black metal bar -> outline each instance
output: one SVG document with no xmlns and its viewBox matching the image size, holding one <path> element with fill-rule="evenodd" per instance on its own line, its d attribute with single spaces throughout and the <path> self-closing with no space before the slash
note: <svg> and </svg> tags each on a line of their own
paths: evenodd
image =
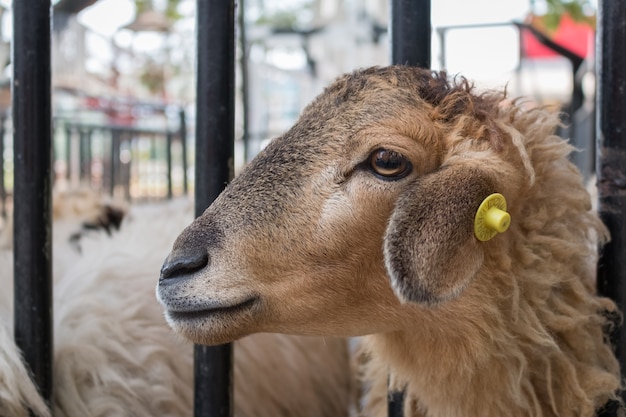
<svg viewBox="0 0 626 417">
<path fill-rule="evenodd" d="M 234 148 L 235 40 L 235 0 L 197 0 L 196 20 L 197 42 L 197 100 L 195 186 L 195 212 L 198 217 L 220 193 L 233 176 Z M 232 369 L 233 351 L 231 344 L 210 347 L 196 344 L 194 351 L 195 369 L 194 413 L 195 417 L 229 417 L 233 415 L 233 373 Z"/>
<path fill-rule="evenodd" d="M 78 130 L 79 134 L 79 182 L 82 182 L 87 176 L 86 170 L 87 162 L 91 158 L 87 154 L 87 131 L 80 129 Z"/>
<path fill-rule="evenodd" d="M 239 36 L 240 58 L 239 62 L 241 77 L 241 100 L 242 106 L 241 119 L 242 125 L 243 159 L 244 163 L 248 163 L 250 156 L 250 136 L 249 131 L 250 97 L 250 91 L 248 59 L 249 50 L 247 42 L 245 16 L 245 0 L 239 0 L 238 5 L 238 22 Z"/>
<path fill-rule="evenodd" d="M 150 135 L 149 139 L 150 145 L 149 159 L 150 161 L 147 171 L 150 176 L 154 176 L 158 175 L 158 165 L 154 163 L 158 160 L 158 153 L 157 146 L 156 135 Z M 148 188 L 154 193 L 159 191 L 154 189 L 159 187 L 154 183 Z"/>
<path fill-rule="evenodd" d="M 599 264 L 597 285 L 600 293 L 614 299 L 621 311 L 626 311 L 626 104 L 624 100 L 624 91 L 626 91 L 626 30 L 626 1 L 600 0 L 599 5 L 599 14 L 597 60 L 598 75 L 597 94 L 597 157 L 596 172 L 598 180 L 599 214 L 611 233 L 611 241 L 603 247 Z M 623 325 L 615 328 L 612 338 L 617 357 L 621 365 L 622 373 L 626 372 L 626 337 Z"/>
<path fill-rule="evenodd" d="M 77 129 L 78 135 L 78 179 L 80 184 L 85 176 L 85 169 L 84 165 L 85 155 L 85 147 L 84 142 L 85 132 L 81 129 Z"/>
<path fill-rule="evenodd" d="M 390 390 L 388 396 L 389 394 L 388 403 L 388 416 L 396 416 L 400 417 L 403 416 L 404 405 L 405 395 L 405 391 L 403 390 L 398 391 Z"/>
<path fill-rule="evenodd" d="M 72 138 L 72 130 L 67 124 L 65 127 L 65 150 L 66 172 L 66 178 L 68 181 L 71 180 L 71 168 Z"/>
<path fill-rule="evenodd" d="M 93 156 L 92 149 L 93 131 L 94 130 L 90 129 L 85 132 L 85 144 L 84 142 L 86 158 L 84 168 L 84 172 L 88 185 L 91 186 L 92 180 L 92 164 Z"/>
<path fill-rule="evenodd" d="M 122 131 L 114 128 L 111 132 L 110 160 L 110 165 L 109 169 L 110 175 L 109 191 L 111 196 L 113 197 L 115 192 L 115 188 L 118 183 L 119 167 L 120 158 L 119 157 L 119 150 L 122 132 Z"/>
<path fill-rule="evenodd" d="M 582 57 L 576 53 L 552 40 L 545 34 L 533 26 L 529 24 L 518 22 L 512 22 L 521 30 L 527 30 L 543 45 L 551 49 L 551 50 L 568 59 L 574 68 L 574 73 L 579 68 L 584 60 L 584 57 Z"/>
<path fill-rule="evenodd" d="M 519 25 L 521 25 L 521 23 L 513 21 L 503 21 L 501 22 L 483 23 L 479 23 L 451 25 L 441 26 L 437 27 L 437 31 L 447 32 L 451 30 L 468 29 L 492 28 L 505 27 L 509 27 Z"/>
<path fill-rule="evenodd" d="M 51 106 L 51 3 L 44 0 L 20 0 L 13 2 L 13 58 L 12 103 L 14 134 L 14 162 L 15 166 L 14 185 L 14 327 L 15 339 L 43 397 L 50 403 L 52 395 L 52 360 L 53 344 L 52 321 L 51 202 L 51 173 L 52 129 Z"/>
<path fill-rule="evenodd" d="M 167 175 L 167 198 L 171 200 L 173 196 L 172 183 L 172 133 L 168 131 L 166 134 L 166 153 Z"/>
<path fill-rule="evenodd" d="M 162 129 L 154 129 L 146 127 L 141 127 L 129 126 L 114 124 L 100 124 L 76 122 L 60 118 L 56 121 L 72 129 L 79 129 L 96 130 L 100 129 L 107 130 L 118 130 L 137 135 L 143 134 L 147 135 L 151 134 L 156 135 L 165 135 L 166 130 Z"/>
<path fill-rule="evenodd" d="M 4 111 L 0 115 L 0 217 L 6 220 L 7 216 L 6 203 L 7 196 L 5 184 L 4 159 L 4 153 L 5 143 L 4 138 L 6 130 L 5 129 L 6 115 Z"/>
<path fill-rule="evenodd" d="M 431 68 L 431 5 L 430 0 L 391 0 L 390 28 L 391 36 L 391 58 L 392 64 L 415 66 L 426 68 Z M 388 394 L 388 417 L 402 417 L 403 413 L 405 392 L 401 391 L 393 391 Z"/>
<path fill-rule="evenodd" d="M 140 184 L 140 166 L 138 146 L 138 142 L 140 141 L 140 137 L 134 136 L 132 140 L 129 141 L 128 146 L 128 150 L 130 157 L 127 165 L 128 179 L 128 189 L 126 195 L 127 200 L 130 202 L 132 198 L 130 191 L 130 182 L 134 175 L 137 176 L 137 183 Z"/>
<path fill-rule="evenodd" d="M 120 151 L 118 151 L 120 156 L 118 161 L 120 174 L 120 183 L 123 187 L 124 197 L 126 201 L 130 201 L 131 199 L 130 185 L 132 173 L 131 172 L 131 164 L 132 158 L 122 160 L 121 155 L 121 149 L 124 149 L 130 152 L 130 148 L 133 140 L 133 136 L 131 132 L 126 132 L 126 136 L 122 138 L 119 148 Z"/>
<path fill-rule="evenodd" d="M 187 139 L 187 135 L 186 114 L 183 108 L 181 108 L 179 114 L 180 125 L 179 126 L 182 151 L 181 160 L 182 158 L 183 182 L 183 192 L 186 196 L 188 192 L 188 172 L 187 174 L 188 166 Z"/>
<path fill-rule="evenodd" d="M 52 138 L 52 144 L 51 159 L 52 161 L 56 161 L 60 159 L 59 156 L 59 150 Z M 59 123 L 53 119 L 52 122 L 52 137 L 53 138 L 57 137 L 57 133 L 61 127 L 59 127 Z M 52 187 L 54 187 L 57 180 L 56 173 L 53 166 L 52 168 Z"/>
<path fill-rule="evenodd" d="M 423 67 L 430 68 L 431 64 L 431 28 L 430 13 L 431 5 L 430 0 L 391 0 L 391 21 L 390 25 L 391 35 L 391 60 L 393 64 L 397 64 Z"/>
<path fill-rule="evenodd" d="M 102 192 L 106 192 L 109 183 L 110 171 L 110 158 L 108 154 L 110 149 L 109 143 L 107 143 L 107 138 L 112 141 L 113 131 L 108 131 L 109 135 L 105 134 L 106 130 L 100 130 L 101 138 L 100 148 L 99 150 L 102 163 L 102 175 L 100 181 L 100 187 Z"/>
</svg>

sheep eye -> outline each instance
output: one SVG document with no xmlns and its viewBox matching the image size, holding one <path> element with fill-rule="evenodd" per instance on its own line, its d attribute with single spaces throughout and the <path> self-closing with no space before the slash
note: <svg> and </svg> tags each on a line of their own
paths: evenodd
<svg viewBox="0 0 626 417">
<path fill-rule="evenodd" d="M 410 162 L 402 155 L 397 152 L 385 149 L 379 149 L 371 153 L 369 163 L 371 168 L 376 175 L 385 179 L 397 180 L 404 177 L 411 172 L 412 166 Z"/>
</svg>

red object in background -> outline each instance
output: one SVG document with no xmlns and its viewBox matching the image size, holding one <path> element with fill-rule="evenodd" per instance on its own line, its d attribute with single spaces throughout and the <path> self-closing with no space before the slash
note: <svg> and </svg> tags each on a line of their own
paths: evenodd
<svg viewBox="0 0 626 417">
<path fill-rule="evenodd" d="M 88 96 L 84 98 L 85 107 L 89 109 L 99 109 L 101 106 L 100 101 L 97 97 Z"/>
<path fill-rule="evenodd" d="M 87 109 L 100 111 L 107 115 L 107 122 L 116 126 L 132 126 L 135 122 L 135 117 L 133 113 L 133 105 L 119 101 L 115 101 L 110 99 L 100 97 L 86 96 L 84 99 L 84 105 Z"/>
<path fill-rule="evenodd" d="M 561 19 L 560 23 L 556 31 L 549 36 L 553 41 L 575 53 L 582 57 L 586 57 L 593 53 L 595 34 L 593 29 L 588 24 L 575 22 L 568 15 L 564 15 Z M 558 54 L 542 44 L 527 30 L 522 30 L 522 36 L 523 56 L 527 58 L 545 58 L 558 56 Z M 546 33 L 540 22 L 541 17 L 536 16 L 532 18 L 531 24 Z"/>
</svg>

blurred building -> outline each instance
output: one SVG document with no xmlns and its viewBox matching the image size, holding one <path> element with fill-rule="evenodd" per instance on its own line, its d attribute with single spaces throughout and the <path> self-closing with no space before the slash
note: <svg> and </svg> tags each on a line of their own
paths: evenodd
<svg viewBox="0 0 626 417">
<path fill-rule="evenodd" d="M 153 8 L 136 13 L 135 0 L 59 0 L 54 7 L 53 58 L 54 120 L 108 126 L 122 126 L 138 129 L 177 129 L 180 123 L 179 109 L 187 112 L 190 150 L 188 158 L 193 162 L 195 85 L 195 0 L 155 0 Z M 390 62 L 387 31 L 390 0 L 242 0 L 244 14 L 240 18 L 237 66 L 236 168 L 240 167 L 267 143 L 292 125 L 305 105 L 340 74 L 371 65 L 385 65 Z M 525 21 L 545 31 L 540 18 L 529 15 L 529 0 L 510 0 L 506 2 L 460 2 L 453 0 L 432 1 L 432 68 L 466 76 L 486 88 L 506 88 L 510 96 L 525 96 L 537 103 L 552 103 L 565 109 L 571 108 L 573 86 L 576 80 L 570 61 L 543 46 L 530 34 L 512 23 Z M 566 19 L 551 37 L 592 63 L 594 30 Z M 0 38 L 0 106 L 6 110 L 10 103 L 9 38 Z M 577 116 L 588 121 L 593 118 L 589 104 L 593 97 L 593 67 L 586 64 L 577 76 L 585 80 L 587 93 L 577 105 L 585 111 Z M 168 1 L 176 6 L 176 18 L 169 17 L 162 8 Z M 61 154 L 67 151 L 64 137 L 56 137 Z M 6 8 L 0 8 L 0 23 L 6 20 Z M 6 166 L 10 166 L 10 154 L 5 153 Z M 585 135 L 594 127 L 588 123 Z"/>
</svg>

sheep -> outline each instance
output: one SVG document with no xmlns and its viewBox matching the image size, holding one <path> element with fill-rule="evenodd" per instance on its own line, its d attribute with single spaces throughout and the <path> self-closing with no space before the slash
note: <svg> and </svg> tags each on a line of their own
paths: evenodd
<svg viewBox="0 0 626 417">
<path fill-rule="evenodd" d="M 0 416 L 5 417 L 11 416 L 20 417 L 28 415 L 25 408 L 26 403 L 32 410 L 35 416 L 40 417 L 51 417 L 45 401 L 40 397 L 39 393 L 31 380 L 29 372 L 23 364 L 19 350 L 15 344 L 10 329 L 2 323 L 0 323 Z M 0 314 L 4 317 L 6 312 L 0 310 Z M 0 309 L 6 306 L 0 304 Z"/>
<path fill-rule="evenodd" d="M 340 77 L 306 107 L 293 127 L 271 142 L 202 214 L 180 233 L 163 265 L 156 291 L 171 327 L 186 338 L 207 345 L 227 342 L 258 332 L 330 336 L 363 336 L 366 384 L 376 391 L 365 402 L 364 415 L 384 415 L 380 392 L 391 376 L 392 386 L 406 389 L 405 415 L 436 417 L 532 416 L 590 416 L 607 405 L 615 406 L 621 385 L 619 366 L 605 333 L 619 314 L 614 302 L 595 294 L 595 245 L 606 240 L 608 232 L 593 212 L 579 172 L 567 158 L 573 147 L 554 134 L 559 115 L 545 108 L 525 109 L 523 101 L 507 99 L 505 92 L 479 90 L 465 78 L 404 66 L 366 68 Z M 477 239 L 474 223 L 480 203 L 492 193 L 500 193 L 507 202 L 496 237 Z"/>
<path fill-rule="evenodd" d="M 55 239 L 54 258 L 73 259 L 72 263 L 62 262 L 54 277 L 54 396 L 52 408 L 56 417 L 85 417 L 108 416 L 142 417 L 155 416 L 191 416 L 193 404 L 193 349 L 190 343 L 172 334 L 154 297 L 153 273 L 158 270 L 171 242 L 182 227 L 193 219 L 189 201 L 175 201 L 166 205 L 132 206 L 117 233 L 92 233 L 82 237 L 80 255 L 69 242 L 64 245 Z M 299 337 L 271 334 L 258 334 L 235 343 L 234 395 L 236 416 L 347 416 L 352 398 L 348 351 L 345 339 Z M 0 401 L 0 417 L 26 417 L 28 406 L 40 417 L 48 416 L 19 359 L 19 352 L 8 335 L 12 335 L 12 251 L 0 249 Z"/>
<path fill-rule="evenodd" d="M 2 265 L 0 280 L 3 288 L 0 297 L 0 416 L 26 416 L 29 407 L 37 417 L 50 417 L 50 412 L 45 402 L 32 382 L 29 373 L 22 360 L 21 354 L 13 339 L 12 323 L 13 307 L 12 293 L 13 283 L 12 263 L 13 259 L 13 234 L 12 213 L 9 211 L 9 218 L 3 221 L 0 228 L 0 265 Z M 111 218 L 113 227 L 120 227 L 114 222 L 124 211 L 104 203 L 95 193 L 87 190 L 77 190 L 69 193 L 54 191 L 52 215 L 55 226 L 54 243 L 57 248 L 64 243 L 77 240 L 70 237 L 79 235 L 80 222 L 91 224 L 96 220 L 101 219 L 104 226 L 107 213 L 120 213 L 115 219 Z M 65 263 L 70 264 L 76 261 L 78 252 L 70 248 L 60 251 L 66 256 L 56 256 L 54 266 L 64 271 Z"/>
<path fill-rule="evenodd" d="M 126 204 L 120 201 L 107 199 L 93 190 L 84 188 L 61 191 L 55 189 L 52 195 L 52 219 L 54 223 L 54 244 L 64 244 L 69 240 L 79 252 L 80 250 L 80 238 L 92 230 L 104 230 L 108 235 L 118 229 L 127 210 Z M 12 212 L 9 210 L 9 218 L 0 223 L 0 249 L 13 249 L 13 227 Z"/>
</svg>

